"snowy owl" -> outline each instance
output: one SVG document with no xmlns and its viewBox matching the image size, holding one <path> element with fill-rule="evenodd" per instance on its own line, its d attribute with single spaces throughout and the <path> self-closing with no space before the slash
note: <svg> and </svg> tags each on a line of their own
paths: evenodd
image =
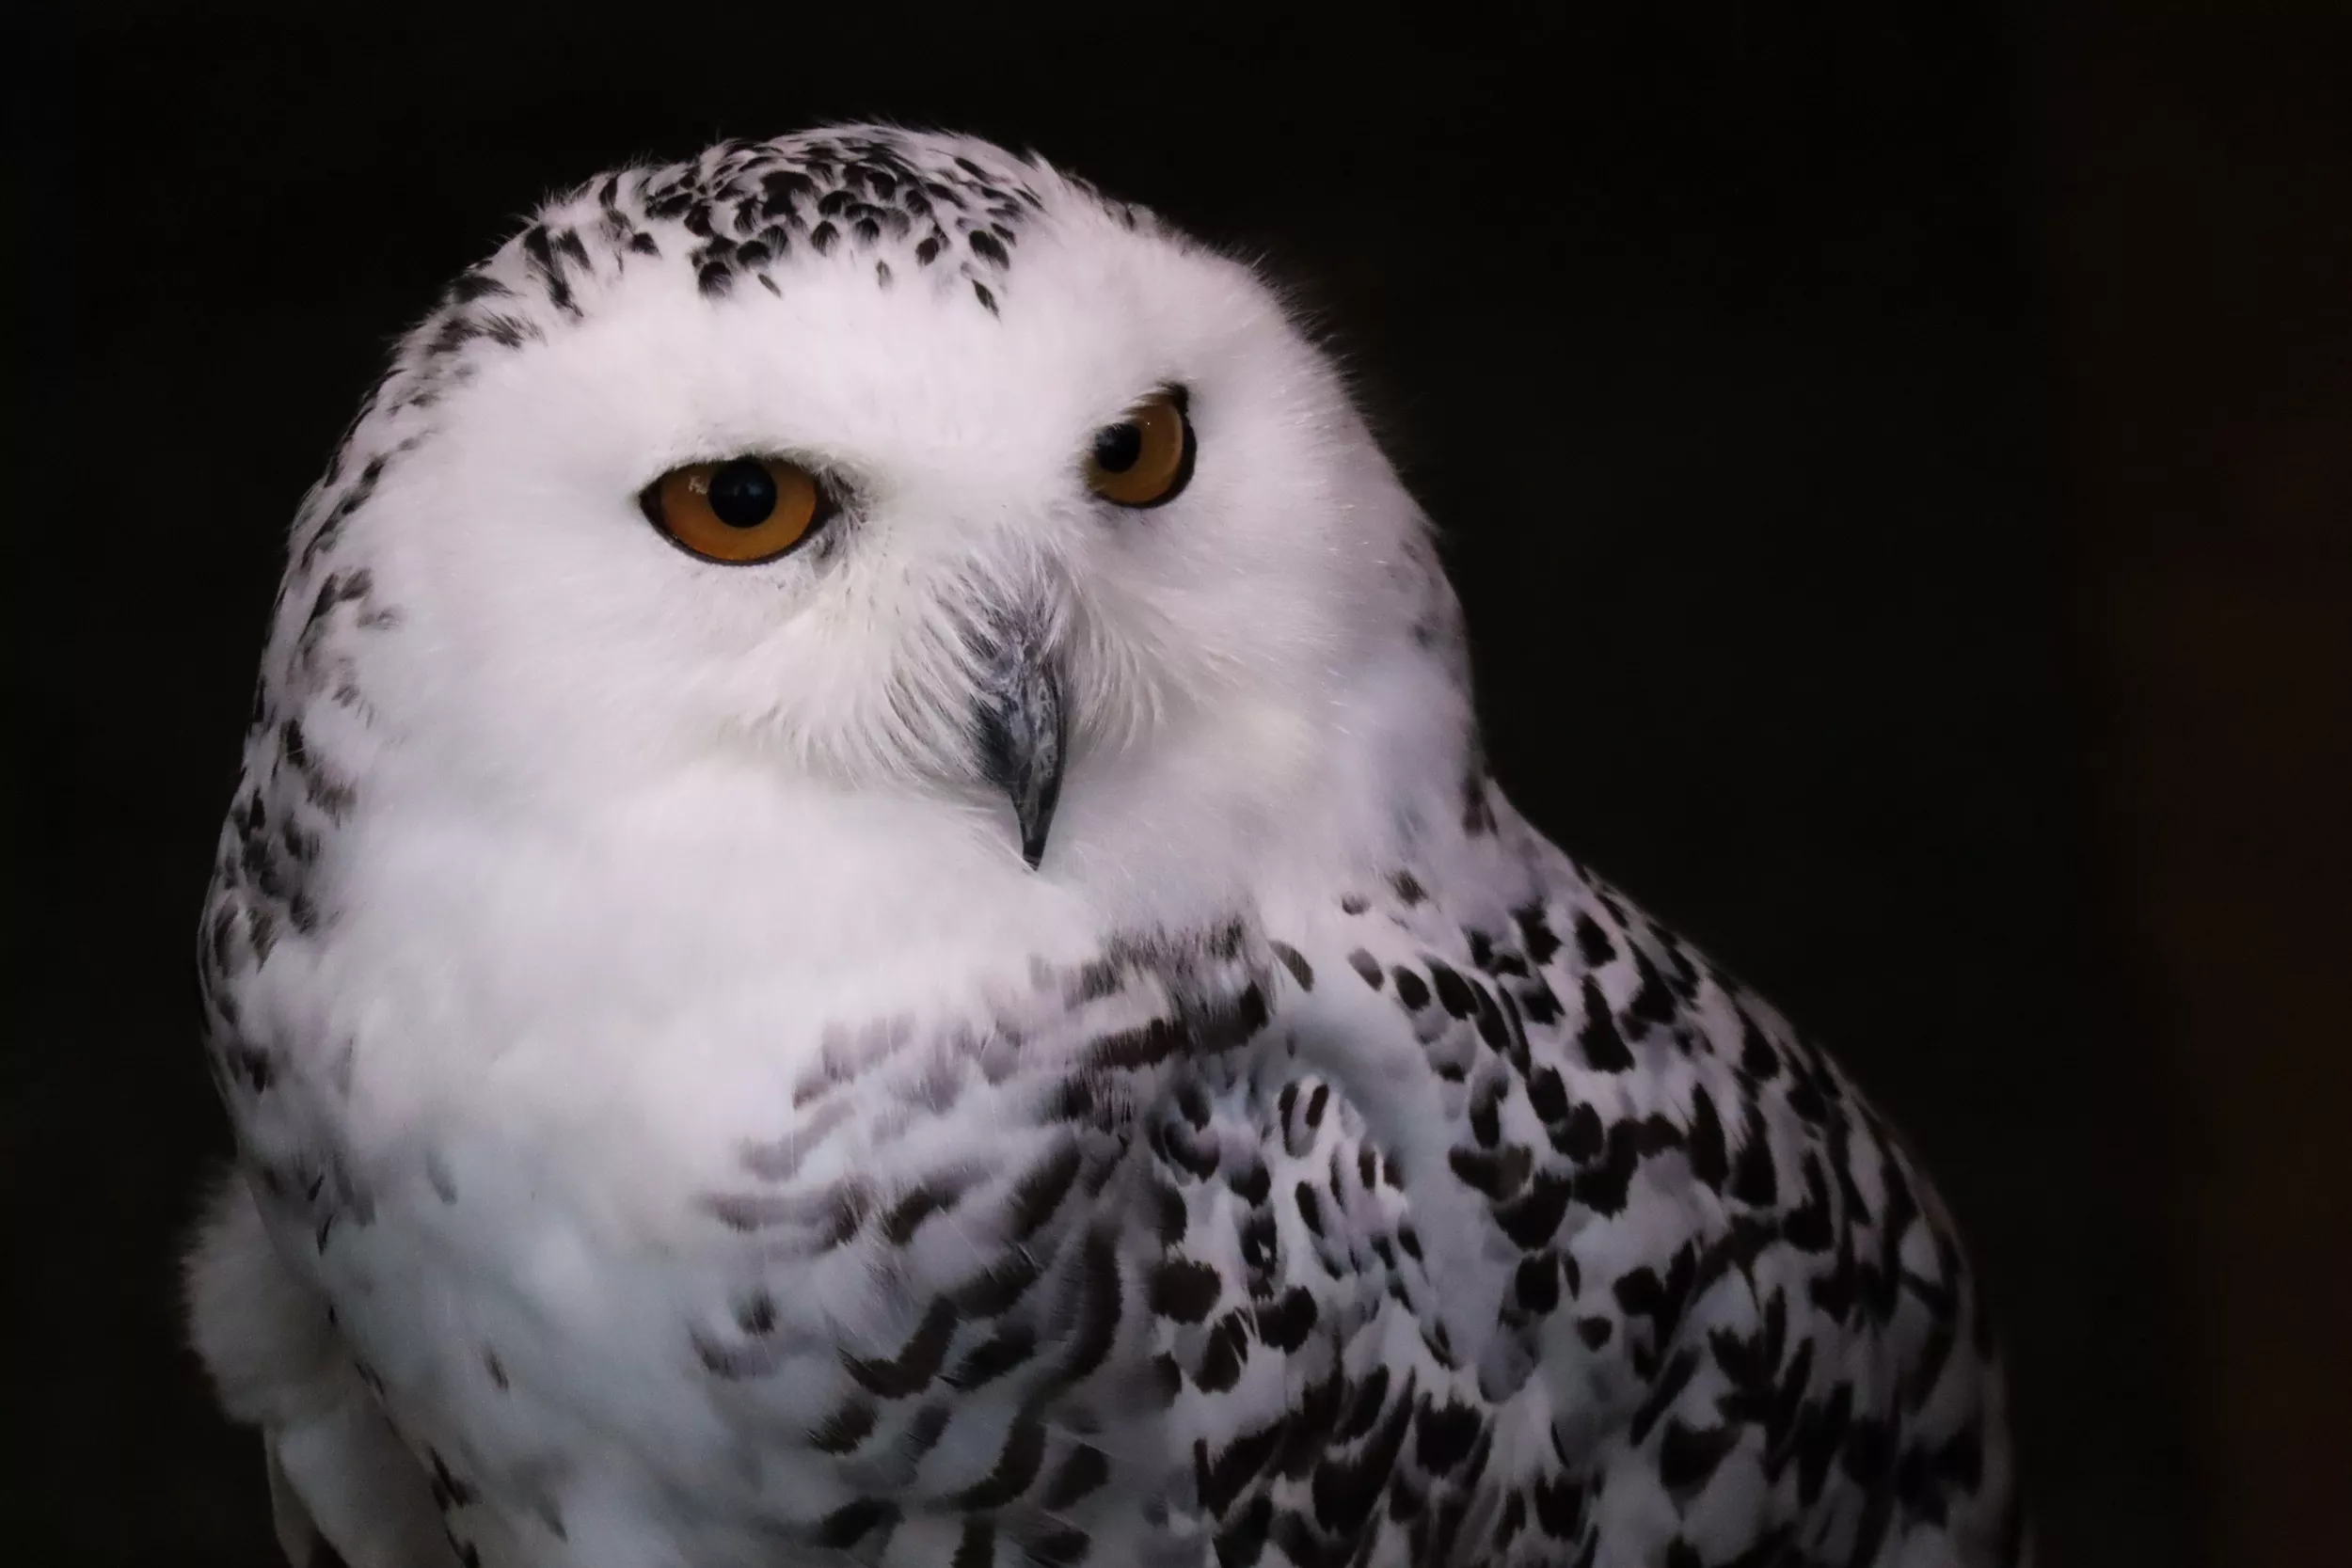
<svg viewBox="0 0 2352 1568">
<path fill-rule="evenodd" d="M 199 944 L 204 1027 L 240 1157 L 203 1216 L 188 1274 L 194 1336 L 230 1416 L 262 1430 L 278 1537 L 292 1558 L 371 1568 L 678 1568 L 870 1564 L 914 1568 L 2013 1563 L 2025 1555 L 1995 1351 L 1951 1221 L 1883 1119 L 1778 1014 L 1523 822 L 1483 764 L 1460 623 L 1422 515 L 1375 447 L 1334 368 L 1251 269 L 1036 158 L 958 136 L 850 125 L 607 174 L 548 204 L 407 335 L 297 516 Z"/>
</svg>

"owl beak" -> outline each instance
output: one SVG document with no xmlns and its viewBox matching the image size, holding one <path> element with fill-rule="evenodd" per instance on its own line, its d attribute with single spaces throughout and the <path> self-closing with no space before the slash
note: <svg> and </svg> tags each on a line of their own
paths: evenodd
<svg viewBox="0 0 2352 1568">
<path fill-rule="evenodd" d="M 977 759 L 982 777 L 1009 795 L 1021 836 L 1024 859 L 1033 870 L 1040 865 L 1057 802 L 1066 757 L 1067 730 L 1062 676 L 1047 637 L 1039 623 L 1015 619 L 994 625 L 976 640 L 981 689 L 974 712 Z"/>
</svg>

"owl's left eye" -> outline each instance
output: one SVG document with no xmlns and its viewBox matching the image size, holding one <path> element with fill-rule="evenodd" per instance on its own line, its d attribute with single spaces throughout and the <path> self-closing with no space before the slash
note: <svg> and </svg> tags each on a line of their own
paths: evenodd
<svg viewBox="0 0 2352 1568">
<path fill-rule="evenodd" d="M 1197 442 L 1188 417 L 1186 393 L 1180 388 L 1152 393 L 1131 408 L 1122 419 L 1095 432 L 1086 466 L 1087 483 L 1098 496 L 1131 510 L 1154 507 L 1171 500 L 1188 485 L 1194 467 Z"/>
<path fill-rule="evenodd" d="M 689 465 L 669 471 L 641 492 L 640 504 L 651 523 L 675 544 L 705 560 L 732 564 L 756 564 L 784 555 L 818 530 L 831 516 L 832 501 L 813 474 L 801 466 L 777 458 L 741 457 L 723 462 Z"/>
</svg>

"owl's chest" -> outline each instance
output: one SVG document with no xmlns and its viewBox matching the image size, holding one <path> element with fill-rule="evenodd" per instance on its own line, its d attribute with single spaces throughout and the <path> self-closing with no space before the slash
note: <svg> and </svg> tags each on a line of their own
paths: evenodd
<svg viewBox="0 0 2352 1568">
<path fill-rule="evenodd" d="M 235 981 L 233 1055 L 262 1065 L 225 1085 L 250 1158 L 305 1204 L 307 1222 L 332 1229 L 405 1201 L 420 1214 L 481 1212 L 483 1231 L 578 1228 L 603 1248 L 675 1245 L 685 1196 L 719 1184 L 742 1148 L 789 1136 L 805 1117 L 813 1085 L 854 1076 L 930 1038 L 977 1025 L 1025 996 L 1031 965 L 1084 945 L 1076 920 L 1046 900 L 990 898 L 970 863 L 932 847 L 929 878 L 916 856 L 881 852 L 858 874 L 852 847 L 616 822 L 606 835 L 545 833 L 421 816 L 357 825 L 323 889 L 318 930 L 281 938 L 265 961 Z"/>
<path fill-rule="evenodd" d="M 516 1519 L 528 1521 L 544 1484 L 569 1509 L 613 1505 L 695 1474 L 715 1514 L 824 1497 L 826 1456 L 746 1435 L 761 1429 L 805 1434 L 858 1390 L 843 1385 L 850 1360 L 892 1361 L 922 1328 L 927 1303 L 986 1268 L 989 1247 L 1042 1244 L 1035 1195 L 1077 1190 L 1063 1155 L 1072 1130 L 1042 1113 L 1067 1048 L 1136 1022 L 1155 996 L 1085 996 L 1074 975 L 1101 946 L 1016 903 L 991 919 L 950 919 L 956 895 L 935 889 L 927 906 L 885 889 L 850 890 L 788 865 L 715 867 L 694 886 L 669 867 L 555 864 L 485 878 L 428 848 L 344 902 L 318 942 L 285 944 L 244 992 L 241 1016 L 280 1064 L 262 1091 L 231 1097 L 250 1163 L 266 1175 L 278 1243 L 318 1286 L 405 1432 Z M 1117 1151 L 1089 1145 L 1089 1175 Z M 926 1205 L 956 1212 L 925 1227 Z"/>
<path fill-rule="evenodd" d="M 982 834 L 790 833 L 761 818 L 743 825 L 739 802 L 690 798 L 556 832 L 413 813 L 361 826 L 336 868 L 317 937 L 289 944 L 249 979 L 244 1017 L 314 1090 L 315 1112 L 352 1155 L 364 1160 L 472 1137 L 561 1163 L 594 1148 L 597 1170 L 693 1158 L 716 1140 L 775 1135 L 809 1082 L 913 1038 L 1018 1005 L 1037 965 L 1074 960 L 1093 936 L 1082 901 L 1023 879 L 1016 857 Z"/>
</svg>

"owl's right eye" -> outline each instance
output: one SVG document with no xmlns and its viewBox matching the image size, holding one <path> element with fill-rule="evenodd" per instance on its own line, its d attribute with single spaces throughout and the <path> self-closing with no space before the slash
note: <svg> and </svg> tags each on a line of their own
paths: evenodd
<svg viewBox="0 0 2352 1568">
<path fill-rule="evenodd" d="M 663 474 L 640 494 L 640 504 L 652 524 L 675 544 L 702 559 L 728 564 L 755 564 L 776 559 L 800 545 L 828 519 L 834 507 L 815 476 L 800 466 L 778 458 L 740 457 L 723 462 L 688 465 Z"/>
</svg>

